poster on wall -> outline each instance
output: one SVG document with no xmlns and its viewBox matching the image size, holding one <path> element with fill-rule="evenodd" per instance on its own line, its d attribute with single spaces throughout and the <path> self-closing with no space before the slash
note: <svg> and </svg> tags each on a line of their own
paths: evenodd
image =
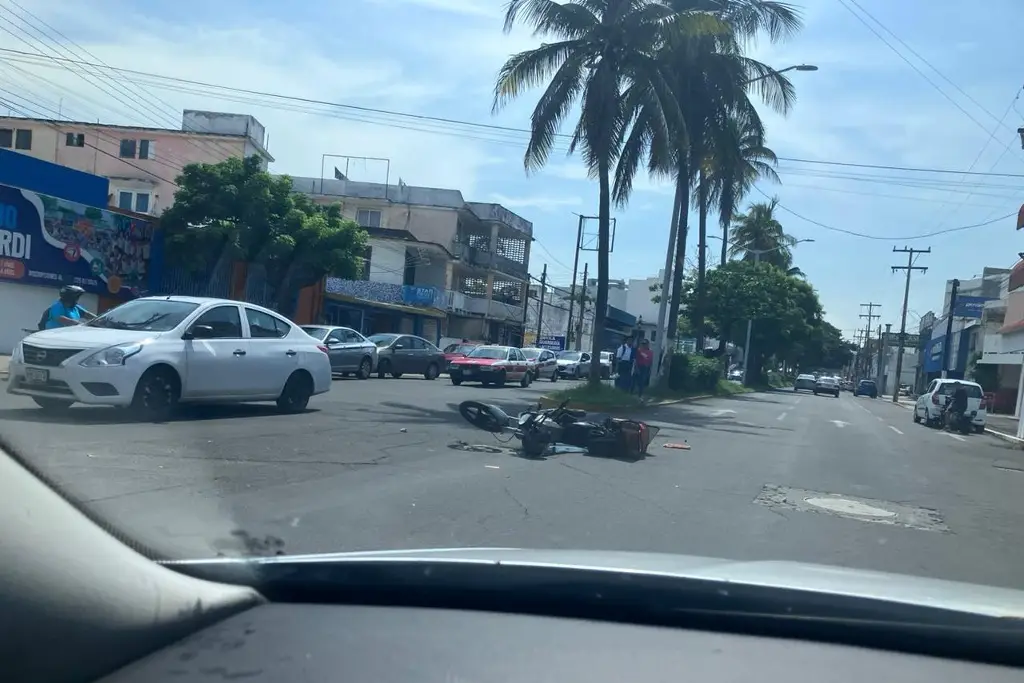
<svg viewBox="0 0 1024 683">
<path fill-rule="evenodd" d="M 0 281 L 58 287 L 73 283 L 92 293 L 120 296 L 139 296 L 148 290 L 148 270 L 154 227 L 152 223 L 101 209 L 0 184 Z"/>
</svg>

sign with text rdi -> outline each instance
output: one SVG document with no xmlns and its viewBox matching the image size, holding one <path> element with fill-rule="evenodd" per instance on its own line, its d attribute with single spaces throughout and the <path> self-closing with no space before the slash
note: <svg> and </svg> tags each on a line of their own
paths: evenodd
<svg viewBox="0 0 1024 683">
<path fill-rule="evenodd" d="M 138 296 L 149 291 L 149 261 L 154 228 L 152 223 L 124 215 L 0 184 L 0 281 L 58 287 L 73 283 L 92 293 L 122 296 Z"/>
</svg>

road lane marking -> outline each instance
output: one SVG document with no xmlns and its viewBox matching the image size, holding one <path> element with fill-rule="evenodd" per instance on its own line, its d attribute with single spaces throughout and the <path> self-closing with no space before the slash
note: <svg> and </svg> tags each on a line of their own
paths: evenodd
<svg viewBox="0 0 1024 683">
<path fill-rule="evenodd" d="M 712 412 L 711 415 L 713 417 L 719 417 L 723 416 L 727 414 L 735 414 L 736 412 L 735 410 L 727 409 L 719 409 Z"/>
<path fill-rule="evenodd" d="M 500 469 L 500 467 L 495 465 L 485 465 L 485 468 L 492 469 Z"/>
<path fill-rule="evenodd" d="M 897 428 L 895 426 L 889 425 L 889 428 L 893 430 L 895 432 L 901 435 L 904 433 Z"/>
<path fill-rule="evenodd" d="M 838 428 L 843 428 L 846 426 L 850 424 L 850 423 L 840 420 L 831 420 L 832 423 Z"/>
<path fill-rule="evenodd" d="M 946 434 L 952 438 L 962 442 L 966 442 L 966 440 L 963 436 L 956 434 L 952 434 L 947 432 Z"/>
<path fill-rule="evenodd" d="M 803 399 L 801 398 L 797 398 L 794 404 L 795 405 L 799 405 Z"/>
<path fill-rule="evenodd" d="M 781 421 L 784 420 L 787 414 L 786 412 L 782 412 L 777 418 L 777 420 Z"/>
</svg>

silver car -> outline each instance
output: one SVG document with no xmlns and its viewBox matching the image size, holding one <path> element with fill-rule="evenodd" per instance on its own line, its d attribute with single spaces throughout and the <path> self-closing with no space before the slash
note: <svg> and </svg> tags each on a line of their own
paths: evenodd
<svg viewBox="0 0 1024 683">
<path fill-rule="evenodd" d="M 353 329 L 345 327 L 325 326 L 301 326 L 307 334 L 324 343 L 328 350 L 333 375 L 348 376 L 353 373 L 359 379 L 365 380 L 369 378 L 378 365 L 378 351 L 375 344 Z"/>
</svg>

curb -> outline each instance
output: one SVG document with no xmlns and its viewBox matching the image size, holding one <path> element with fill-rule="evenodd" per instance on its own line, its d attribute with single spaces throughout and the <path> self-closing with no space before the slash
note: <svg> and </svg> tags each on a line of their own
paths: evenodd
<svg viewBox="0 0 1024 683">
<path fill-rule="evenodd" d="M 1009 434 L 992 429 L 986 426 L 985 433 L 998 439 L 1024 447 L 1024 440 L 1018 438 L 1014 435 Z M 908 410 L 913 410 L 913 406 L 901 403 L 898 403 L 897 405 Z"/>
</svg>

